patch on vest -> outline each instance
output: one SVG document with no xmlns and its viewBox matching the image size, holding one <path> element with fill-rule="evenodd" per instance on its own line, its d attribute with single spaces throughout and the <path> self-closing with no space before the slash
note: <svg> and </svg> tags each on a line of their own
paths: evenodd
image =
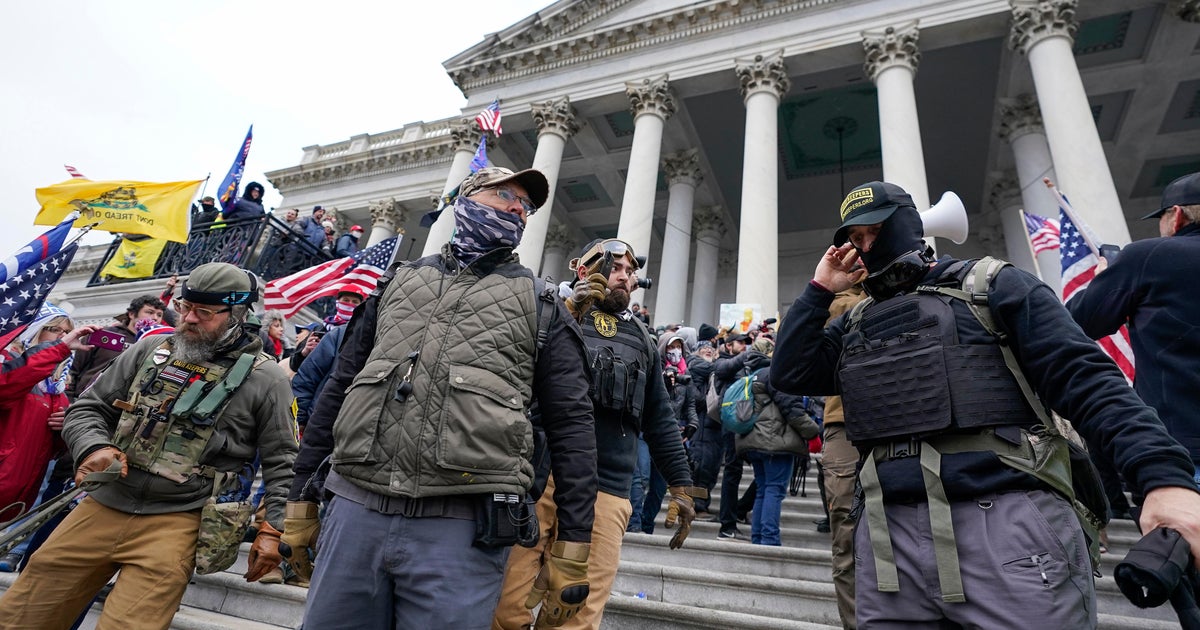
<svg viewBox="0 0 1200 630">
<path fill-rule="evenodd" d="M 614 316 L 610 314 L 598 311 L 593 311 L 592 316 L 595 328 L 600 335 L 607 338 L 615 337 L 617 333 L 617 329 L 618 319 Z"/>
<path fill-rule="evenodd" d="M 161 365 L 167 361 L 171 353 L 170 349 L 160 347 L 154 351 L 152 360 L 155 365 Z"/>
</svg>

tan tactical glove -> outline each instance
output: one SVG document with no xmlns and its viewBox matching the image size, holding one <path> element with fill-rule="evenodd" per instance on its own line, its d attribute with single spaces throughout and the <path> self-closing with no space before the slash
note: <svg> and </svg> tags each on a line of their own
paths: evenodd
<svg viewBox="0 0 1200 630">
<path fill-rule="evenodd" d="M 316 544 L 320 529 L 320 522 L 318 516 L 318 505 L 312 502 L 302 501 L 288 501 L 285 509 L 284 532 L 281 537 L 280 551 L 300 579 L 302 586 L 307 586 L 312 577 L 313 567 L 312 559 L 316 554 Z"/>
<path fill-rule="evenodd" d="M 84 477 L 89 473 L 107 470 L 114 460 L 121 462 L 121 477 L 125 478 L 128 473 L 127 456 L 121 451 L 114 447 L 103 447 L 89 454 L 78 467 L 74 479 L 77 486 L 82 485 Z"/>
<path fill-rule="evenodd" d="M 703 488 L 697 488 L 676 486 L 668 488 L 669 496 L 669 504 L 667 516 L 664 524 L 669 529 L 675 527 L 677 520 L 680 528 L 673 536 L 669 544 L 670 549 L 677 549 L 681 547 L 689 534 L 692 522 L 696 517 L 692 495 L 701 496 L 707 495 L 707 491 Z"/>
<path fill-rule="evenodd" d="M 256 582 L 272 570 L 279 567 L 282 560 L 279 550 L 281 533 L 266 521 L 262 521 L 259 531 L 252 545 L 248 555 L 248 569 L 244 576 L 247 582 Z"/>
<path fill-rule="evenodd" d="M 608 282 L 606 277 L 599 273 L 592 273 L 584 280 L 580 280 L 575 283 L 573 295 L 565 300 L 566 306 L 573 316 L 578 320 L 594 301 L 603 299 L 608 289 Z"/>
<path fill-rule="evenodd" d="M 526 608 L 533 609 L 541 602 L 542 607 L 535 623 L 534 628 L 557 627 L 563 624 L 581 609 L 587 600 L 589 592 L 587 577 L 590 543 L 558 541 L 550 547 L 550 555 L 535 580 L 533 588 L 525 604 Z"/>
</svg>

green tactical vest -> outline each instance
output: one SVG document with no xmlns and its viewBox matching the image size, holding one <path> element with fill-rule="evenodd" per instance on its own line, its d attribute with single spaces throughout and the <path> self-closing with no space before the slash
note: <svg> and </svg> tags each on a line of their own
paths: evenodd
<svg viewBox="0 0 1200 630">
<path fill-rule="evenodd" d="M 113 402 L 122 411 L 115 434 L 115 443 L 127 456 L 129 465 L 179 483 L 185 482 L 193 475 L 214 476 L 214 470 L 200 464 L 200 458 L 214 431 L 217 419 L 233 391 L 242 383 L 253 368 L 269 358 L 264 355 L 242 354 L 235 361 L 226 359 L 192 364 L 173 358 L 171 340 L 167 339 L 143 360 L 124 400 Z"/>
<path fill-rule="evenodd" d="M 531 400 L 537 325 L 537 300 L 532 273 L 511 259 L 481 277 L 471 269 L 449 274 L 428 259 L 400 267 L 380 297 L 373 349 L 349 387 L 334 426 L 333 466 L 340 476 L 360 487 L 384 496 L 419 497 L 498 492 L 523 493 L 530 486 L 533 472 L 529 459 L 533 448 L 532 426 L 524 413 Z M 396 396 L 401 383 L 409 381 L 413 390 L 406 396 Z"/>
</svg>

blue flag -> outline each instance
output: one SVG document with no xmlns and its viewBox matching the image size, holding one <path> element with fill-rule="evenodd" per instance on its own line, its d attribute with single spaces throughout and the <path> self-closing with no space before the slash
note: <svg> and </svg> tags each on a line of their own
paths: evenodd
<svg viewBox="0 0 1200 630">
<path fill-rule="evenodd" d="M 72 243 L 48 258 L 30 265 L 21 272 L 10 277 L 0 284 L 0 335 L 11 332 L 35 319 L 44 301 L 70 263 L 78 248 L 78 243 Z"/>
<path fill-rule="evenodd" d="M 245 166 L 252 140 L 253 125 L 251 125 L 235 159 L 229 171 L 218 189 L 219 193 L 218 202 L 223 212 L 227 212 L 235 202 L 238 190 Z"/>
<path fill-rule="evenodd" d="M 474 173 L 483 168 L 486 168 L 489 164 L 486 152 L 487 133 L 482 135 L 479 146 L 470 164 L 470 172 Z"/>
<path fill-rule="evenodd" d="M 31 267 L 54 255 L 62 249 L 73 223 L 79 216 L 79 212 L 72 212 L 58 225 L 35 239 L 4 261 L 0 269 L 0 283 L 4 283 L 10 278 L 14 278 L 25 272 Z"/>
</svg>

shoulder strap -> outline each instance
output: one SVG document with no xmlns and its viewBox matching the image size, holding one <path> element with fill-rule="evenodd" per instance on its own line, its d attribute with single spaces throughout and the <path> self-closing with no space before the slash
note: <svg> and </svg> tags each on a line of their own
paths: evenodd
<svg viewBox="0 0 1200 630">
<path fill-rule="evenodd" d="M 1053 435 L 1059 434 L 1057 427 L 1024 375 L 1009 343 L 1008 335 L 1000 330 L 990 309 L 988 298 L 993 280 L 999 271 L 1012 263 L 989 256 L 987 256 L 966 267 L 960 288 L 937 286 L 922 286 L 919 290 L 943 295 L 963 301 L 985 330 L 995 338 L 1008 368 L 1013 375 L 1027 402 L 1049 432 Z"/>
<path fill-rule="evenodd" d="M 870 305 L 874 303 L 874 299 L 868 296 L 853 306 L 848 317 L 848 321 L 847 332 L 856 330 L 861 322 L 865 309 Z"/>
<path fill-rule="evenodd" d="M 539 278 L 534 278 L 534 288 L 537 295 L 536 304 L 537 320 L 534 355 L 534 363 L 536 363 L 540 352 L 547 342 L 550 329 L 558 315 L 557 303 L 557 287 L 551 283 Z"/>
</svg>

